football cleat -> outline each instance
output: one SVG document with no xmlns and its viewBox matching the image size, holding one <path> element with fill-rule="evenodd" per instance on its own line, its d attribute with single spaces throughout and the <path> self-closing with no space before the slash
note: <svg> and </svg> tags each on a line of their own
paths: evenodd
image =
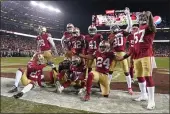
<svg viewBox="0 0 170 114">
<path fill-rule="evenodd" d="M 12 96 L 17 99 L 23 96 L 24 93 L 22 92 L 17 93 L 16 95 Z"/>
<path fill-rule="evenodd" d="M 9 93 L 13 93 L 18 91 L 18 87 L 14 86 L 11 88 L 12 89 L 7 92 Z"/>
<path fill-rule="evenodd" d="M 148 97 L 146 93 L 145 95 L 141 95 L 141 96 L 133 100 L 138 101 L 147 101 L 148 99 Z"/>
<path fill-rule="evenodd" d="M 56 84 L 57 92 L 62 93 L 62 92 L 64 89 L 63 85 L 62 87 L 59 81 L 57 81 Z"/>
<path fill-rule="evenodd" d="M 132 89 L 133 88 L 128 88 L 128 93 L 131 95 L 135 94 L 134 93 Z"/>
<path fill-rule="evenodd" d="M 85 88 L 81 88 L 79 91 L 78 95 L 84 95 L 85 93 L 86 88 L 85 90 Z"/>
<path fill-rule="evenodd" d="M 153 103 L 148 103 L 147 109 L 149 110 L 153 110 L 155 107 L 155 102 L 151 102 Z"/>
<path fill-rule="evenodd" d="M 90 95 L 86 94 L 82 99 L 83 101 L 87 101 L 90 100 Z"/>
</svg>

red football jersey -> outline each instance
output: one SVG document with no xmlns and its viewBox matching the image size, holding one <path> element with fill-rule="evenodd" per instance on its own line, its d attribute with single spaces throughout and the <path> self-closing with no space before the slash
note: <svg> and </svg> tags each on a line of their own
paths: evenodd
<svg viewBox="0 0 170 114">
<path fill-rule="evenodd" d="M 85 75 L 86 69 L 84 63 L 80 64 L 81 65 L 74 67 L 76 66 L 71 65 L 70 68 L 70 69 L 72 73 L 72 78 L 74 81 L 77 80 L 84 80 L 85 79 Z"/>
<path fill-rule="evenodd" d="M 27 65 L 27 78 L 35 82 L 38 82 L 38 85 L 41 86 L 41 81 L 42 69 L 47 65 L 44 64 L 38 65 L 36 61 L 29 61 Z"/>
<path fill-rule="evenodd" d="M 153 54 L 152 46 L 155 35 L 155 33 L 150 31 L 149 30 L 148 25 L 144 25 L 139 27 L 139 31 L 134 33 L 133 36 L 134 34 L 134 53 L 135 57 L 134 55 L 135 59 L 136 59 L 149 56 L 152 56 Z"/>
<path fill-rule="evenodd" d="M 62 42 L 61 40 L 62 46 L 63 48 L 68 49 L 69 49 L 70 44 L 69 39 L 70 38 L 72 37 L 72 33 L 66 31 L 63 33 Z"/>
<path fill-rule="evenodd" d="M 111 37 L 115 37 L 112 44 L 110 45 L 112 45 L 115 52 L 118 52 L 125 51 L 126 43 L 126 39 L 127 33 L 125 31 L 121 31 L 121 32 L 116 33 L 118 34 L 112 35 L 114 34 L 109 35 L 110 39 Z"/>
<path fill-rule="evenodd" d="M 77 37 L 72 36 L 69 40 L 70 44 L 70 48 L 68 49 L 73 50 L 71 49 L 75 50 L 76 53 L 83 53 L 84 48 L 86 47 L 85 44 L 85 37 L 82 35 L 81 35 Z"/>
<path fill-rule="evenodd" d="M 100 72 L 101 73 L 107 74 L 109 72 L 109 68 L 115 56 L 115 53 L 113 52 L 109 52 L 101 53 L 98 51 L 97 51 L 93 54 L 96 58 L 96 71 Z"/>
<path fill-rule="evenodd" d="M 103 36 L 101 34 L 97 34 L 92 36 L 91 35 L 87 35 L 85 36 L 86 46 L 86 53 L 91 54 L 92 54 L 98 49 L 99 43 L 103 40 Z"/>
<path fill-rule="evenodd" d="M 42 51 L 50 50 L 51 49 L 51 45 L 49 41 L 48 40 L 49 34 L 48 33 L 42 34 L 36 37 L 38 38 L 35 40 L 37 40 L 41 50 Z"/>
</svg>

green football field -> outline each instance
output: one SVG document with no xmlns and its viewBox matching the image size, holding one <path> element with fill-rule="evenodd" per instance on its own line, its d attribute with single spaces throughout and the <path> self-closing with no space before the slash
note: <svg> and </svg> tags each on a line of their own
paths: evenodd
<svg viewBox="0 0 170 114">
<path fill-rule="evenodd" d="M 32 102 L 28 101 L 20 100 L 21 99 L 15 100 L 16 99 L 1 96 L 1 112 L 4 113 L 25 113 L 23 112 L 32 113 L 65 113 L 69 112 L 74 113 L 92 113 L 90 112 L 89 112 L 78 110 L 71 109 L 48 105 L 37 103 Z M 16 67 L 19 65 L 26 65 L 30 58 L 28 57 L 13 57 L 9 58 L 1 58 L 1 73 L 15 73 L 18 68 Z M 167 57 L 157 57 L 156 60 L 157 65 L 158 69 L 166 69 L 167 72 L 169 72 L 169 58 Z M 119 82 L 124 82 L 125 80 L 125 78 L 119 64 L 118 64 L 115 69 L 114 74 L 113 72 L 113 77 L 112 81 Z M 55 63 L 56 65 L 63 60 L 63 57 L 59 57 L 55 59 Z M 45 72 L 46 71 L 50 70 L 50 67 L 45 68 Z"/>
<path fill-rule="evenodd" d="M 18 68 L 18 67 L 15 66 L 20 65 L 26 65 L 27 63 L 30 59 L 30 57 L 10 57 L 12 58 L 8 57 L 10 58 L 1 58 L 1 72 L 7 73 L 11 72 L 9 73 L 15 73 Z M 121 68 L 120 69 L 120 64 L 117 64 L 117 65 L 113 74 L 113 78 L 112 81 L 115 82 L 124 82 L 125 80 L 124 74 Z M 168 72 L 169 66 L 169 58 L 167 57 L 157 57 L 156 60 L 157 65 L 158 69 L 165 69 L 167 71 L 166 73 Z M 55 62 L 56 66 L 57 66 L 59 62 L 63 61 L 63 57 L 59 57 L 55 59 Z M 50 67 L 47 67 L 43 70 L 45 71 L 49 71 L 50 69 Z M 12 67 L 7 67 L 10 66 Z"/>
</svg>

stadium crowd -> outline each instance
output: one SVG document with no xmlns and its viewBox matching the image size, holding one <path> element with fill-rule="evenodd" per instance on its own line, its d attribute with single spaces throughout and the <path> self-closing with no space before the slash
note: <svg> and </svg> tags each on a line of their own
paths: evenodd
<svg viewBox="0 0 170 114">
<path fill-rule="evenodd" d="M 31 57 L 34 53 L 36 50 L 36 40 L 34 38 L 30 38 L 21 36 L 9 35 L 2 35 L 1 40 L 1 57 L 23 57 L 27 56 Z M 166 57 L 170 56 L 169 45 L 168 41 L 166 44 L 166 42 L 164 43 L 154 43 L 154 48 L 155 56 L 160 57 Z M 63 52 L 60 41 L 54 41 L 59 54 L 61 57 L 63 54 Z"/>
<path fill-rule="evenodd" d="M 37 43 L 36 45 L 36 39 L 32 38 L 11 35 L 2 35 L 1 38 L 1 57 L 24 57 L 29 56 L 29 57 L 33 56 L 34 52 L 35 52 L 37 47 L 36 48 Z M 58 50 L 60 56 L 62 56 L 62 50 L 60 42 L 56 41 L 55 40 L 56 47 Z"/>
</svg>

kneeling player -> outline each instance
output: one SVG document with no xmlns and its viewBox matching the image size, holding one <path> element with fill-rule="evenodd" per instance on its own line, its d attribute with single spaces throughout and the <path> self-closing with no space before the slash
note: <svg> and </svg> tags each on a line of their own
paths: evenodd
<svg viewBox="0 0 170 114">
<path fill-rule="evenodd" d="M 14 87 L 8 92 L 10 93 L 17 92 L 18 90 L 18 86 L 20 79 L 22 83 L 25 86 L 22 91 L 18 93 L 15 96 L 14 94 L 14 98 L 18 98 L 24 96 L 22 95 L 29 91 L 38 83 L 39 86 L 42 87 L 42 85 L 41 81 L 43 77 L 42 76 L 42 70 L 45 66 L 46 68 L 46 64 L 44 64 L 44 57 L 40 54 L 36 53 L 28 63 L 27 65 L 27 69 L 25 70 L 19 68 L 16 72 L 15 82 Z"/>
<path fill-rule="evenodd" d="M 69 73 L 70 69 L 71 61 L 69 60 L 65 60 L 61 62 L 60 61 L 58 69 L 58 73 L 53 70 L 50 72 L 50 82 L 51 84 L 55 84 L 56 86 L 58 80 L 60 83 L 64 83 L 66 80 L 67 75 L 69 75 L 70 71 Z"/>
<path fill-rule="evenodd" d="M 101 43 L 100 41 L 99 48 L 94 54 L 89 56 L 90 55 L 84 55 L 80 54 L 79 56 L 83 58 L 90 59 L 95 59 L 96 57 L 96 69 L 95 71 L 91 71 L 88 75 L 87 81 L 86 84 L 86 94 L 83 99 L 84 100 L 86 101 L 90 99 L 90 95 L 92 83 L 93 80 L 98 81 L 99 81 L 102 93 L 102 94 L 104 97 L 108 97 L 109 95 L 110 88 L 109 83 L 109 79 L 107 74 L 109 73 L 109 68 L 113 60 L 117 60 L 120 61 L 124 59 L 124 57 L 119 57 L 114 54 L 114 52 L 110 51 L 110 46 L 109 42 L 105 41 L 102 41 Z"/>
<path fill-rule="evenodd" d="M 60 85 L 59 81 L 57 84 L 57 91 L 61 93 L 64 89 L 65 88 L 66 88 L 73 84 L 74 82 L 74 85 L 79 85 L 81 89 L 80 88 L 79 94 L 81 94 L 84 90 L 85 92 L 84 86 L 85 88 L 85 71 L 86 73 L 85 65 L 83 61 L 80 57 L 77 57 L 76 55 L 72 57 L 72 62 L 68 71 L 67 69 L 67 72 L 63 71 L 58 75 L 59 80 L 62 80 L 63 79 L 65 75 L 67 75 L 67 79 L 66 80 L 68 81 L 66 81 Z"/>
</svg>

